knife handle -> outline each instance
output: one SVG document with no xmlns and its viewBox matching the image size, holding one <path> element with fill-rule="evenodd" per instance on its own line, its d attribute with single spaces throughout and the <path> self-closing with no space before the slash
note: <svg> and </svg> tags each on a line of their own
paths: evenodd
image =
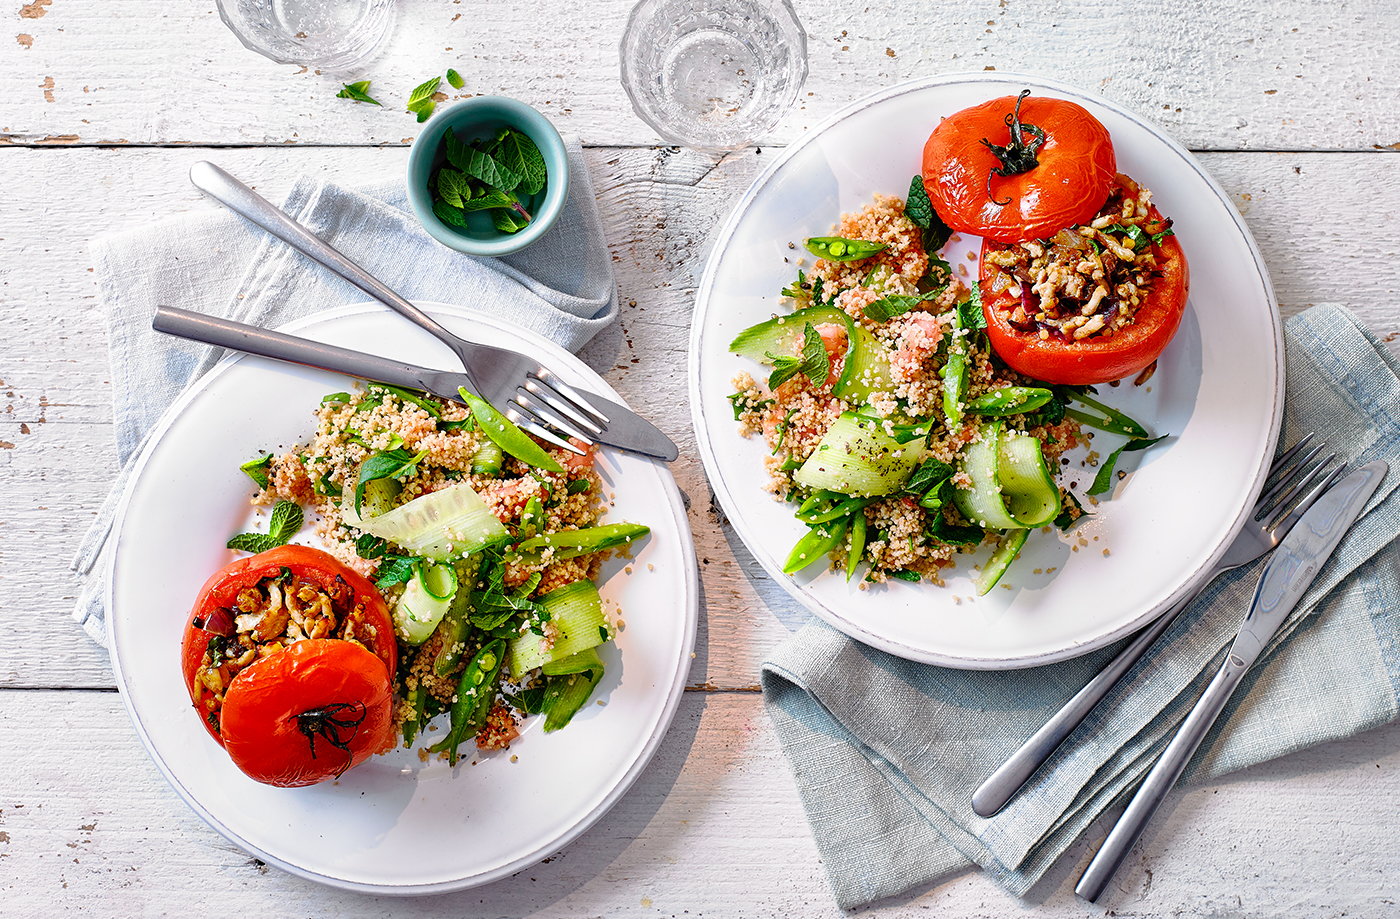
<svg viewBox="0 0 1400 919">
<path fill-rule="evenodd" d="M 429 389 L 433 378 L 439 372 L 226 319 L 177 308 L 159 306 L 151 324 L 156 331 L 227 349 L 412 389 Z"/>
<path fill-rule="evenodd" d="M 993 816 L 1007 804 L 1112 690 L 1126 673 L 1166 631 L 1199 592 L 1194 592 L 1172 607 L 1144 630 L 1019 748 L 976 789 L 972 798 L 972 810 L 985 819 Z"/>
<path fill-rule="evenodd" d="M 1250 665 L 1230 650 L 1224 663 L 1146 777 L 1117 823 L 1086 869 L 1075 889 L 1077 895 L 1091 902 L 1097 900 L 1187 766 L 1241 681 Z"/>
</svg>

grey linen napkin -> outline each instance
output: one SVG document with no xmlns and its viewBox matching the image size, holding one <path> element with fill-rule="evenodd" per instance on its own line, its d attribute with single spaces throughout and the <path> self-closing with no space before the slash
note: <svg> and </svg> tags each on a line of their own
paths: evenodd
<svg viewBox="0 0 1400 919">
<path fill-rule="evenodd" d="M 224 352 L 155 333 L 149 326 L 156 305 L 172 305 L 270 327 L 335 306 L 368 300 L 364 294 L 279 241 L 226 211 L 211 209 L 96 238 L 90 245 L 109 328 L 118 477 L 72 564 L 83 584 L 73 615 L 95 641 L 105 643 L 105 548 L 133 458 L 161 415 L 185 387 L 216 364 Z M 455 304 L 505 317 L 575 351 L 613 320 L 617 311 L 616 289 L 601 220 L 579 143 L 572 139 L 566 143 L 571 169 L 569 197 L 556 225 L 535 244 L 498 260 L 469 258 L 436 242 L 418 225 L 399 181 L 353 190 L 305 177 L 297 182 L 282 206 L 290 215 L 407 298 Z"/>
<path fill-rule="evenodd" d="M 1112 657 L 1120 645 L 1059 664 L 1013 672 L 965 672 L 911 663 L 856 643 L 822 623 L 812 621 L 779 647 L 763 669 L 764 698 L 793 771 L 836 901 L 848 909 L 940 879 L 975 863 L 1008 892 L 1024 895 L 1071 844 L 1146 772 L 1217 668 L 1249 602 L 1262 561 L 1219 578 L 1011 805 L 990 820 L 973 815 L 969 798 L 979 783 Z M 1197 781 L 1391 722 L 1400 712 L 1400 496 L 1393 493 L 1400 476 L 1400 367 L 1386 348 L 1339 306 L 1317 306 L 1287 322 L 1287 405 L 1281 445 L 1312 431 L 1355 464 L 1386 458 L 1393 466 L 1359 523 L 1348 534 L 1193 761 L 1188 777 Z"/>
</svg>

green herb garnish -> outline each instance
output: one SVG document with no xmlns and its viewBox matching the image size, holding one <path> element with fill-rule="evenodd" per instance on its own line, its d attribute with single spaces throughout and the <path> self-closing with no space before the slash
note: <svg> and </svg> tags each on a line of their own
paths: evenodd
<svg viewBox="0 0 1400 919">
<path fill-rule="evenodd" d="M 375 586 L 381 589 L 399 584 L 406 583 L 414 577 L 418 564 L 423 560 L 419 557 L 411 556 L 385 555 L 375 577 Z"/>
<path fill-rule="evenodd" d="M 269 484 L 268 473 L 273 457 L 270 453 L 265 453 L 254 459 L 240 465 L 240 469 L 261 488 L 267 488 Z"/>
<path fill-rule="evenodd" d="M 365 486 L 372 481 L 391 478 L 401 480 L 415 471 L 418 463 L 427 453 L 426 449 L 415 454 L 403 449 L 394 449 L 380 452 L 370 456 L 361 464 L 354 493 L 354 505 L 356 514 L 360 513 Z"/>
<path fill-rule="evenodd" d="M 449 84 L 456 89 L 461 89 L 464 85 L 464 80 L 458 72 L 454 69 L 449 68 L 446 72 L 445 76 Z"/>
<path fill-rule="evenodd" d="M 272 511 L 268 534 L 244 533 L 236 535 L 227 541 L 227 548 L 255 553 L 263 552 L 286 544 L 301 528 L 304 516 L 301 506 L 295 502 L 283 500 L 277 502 Z"/>
<path fill-rule="evenodd" d="M 778 356 L 768 353 L 767 357 L 774 362 L 775 368 L 768 380 L 770 390 L 776 388 L 799 373 L 803 373 L 816 387 L 825 381 L 830 372 L 830 358 L 820 336 L 811 324 L 807 323 L 804 327 L 804 343 L 801 357 Z"/>
<path fill-rule="evenodd" d="M 344 98 L 359 102 L 366 102 L 377 106 L 381 104 L 367 93 L 371 83 L 368 79 L 342 85 L 341 91 L 336 94 L 336 98 Z"/>
<path fill-rule="evenodd" d="M 905 215 L 917 226 L 923 230 L 922 240 L 925 251 L 931 257 L 947 243 L 952 231 L 936 212 L 928 196 L 922 177 L 917 175 L 912 178 L 906 202 Z"/>
<path fill-rule="evenodd" d="M 1157 437 L 1147 438 L 1133 438 L 1112 453 L 1100 468 L 1087 494 L 1092 495 L 1098 495 L 1108 491 L 1112 485 L 1114 469 L 1121 455 L 1125 452 L 1132 452 L 1144 450 L 1164 439 L 1168 435 L 1162 435 Z"/>
<path fill-rule="evenodd" d="M 416 86 L 411 92 L 406 107 L 407 111 L 417 115 L 417 120 L 421 123 L 431 116 L 436 104 L 432 96 L 437 92 L 441 81 L 441 77 L 434 77 Z"/>
<path fill-rule="evenodd" d="M 468 214 L 484 210 L 498 232 L 513 234 L 528 225 L 534 218 L 520 198 L 538 195 L 547 185 L 547 167 L 542 153 L 530 136 L 507 127 L 493 137 L 467 141 L 451 130 L 445 134 L 443 151 L 446 161 L 430 182 L 434 213 L 444 224 L 465 229 L 472 225 Z"/>
</svg>

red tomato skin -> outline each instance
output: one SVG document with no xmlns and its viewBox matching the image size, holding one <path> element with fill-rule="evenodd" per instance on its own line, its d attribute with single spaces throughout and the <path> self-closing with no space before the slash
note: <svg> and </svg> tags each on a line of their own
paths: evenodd
<svg viewBox="0 0 1400 919">
<path fill-rule="evenodd" d="M 182 639 L 181 664 L 187 688 L 205 729 L 215 741 L 223 745 L 223 739 L 206 717 L 205 700 L 213 694 L 195 678 L 212 634 L 193 624 L 197 619 L 207 621 L 211 612 L 222 606 L 231 606 L 240 590 L 270 576 L 276 576 L 285 566 L 301 577 L 328 589 L 339 576 L 365 606 L 360 621 L 373 629 L 374 642 L 367 641 L 370 633 L 365 629 L 357 629 L 357 637 L 371 647 L 391 675 L 396 671 L 398 651 L 390 613 L 380 593 L 368 580 L 323 551 L 305 546 L 287 545 L 235 561 L 212 574 L 200 590 Z"/>
<path fill-rule="evenodd" d="M 382 660 L 361 646 L 344 640 L 308 639 L 292 643 L 286 649 L 253 663 L 231 680 L 220 715 L 225 747 L 235 766 L 257 782 L 282 787 L 300 787 L 315 784 L 342 773 L 393 744 L 391 683 Z M 297 714 L 329 705 L 357 702 L 364 706 L 363 720 L 354 728 L 341 733 L 350 740 L 348 753 L 317 736 L 314 756 L 309 738 L 300 730 Z"/>
<path fill-rule="evenodd" d="M 988 175 L 1002 164 L 981 140 L 1005 146 L 1011 136 L 1004 117 L 1016 107 L 1016 96 L 1007 96 L 965 109 L 943 120 L 932 132 L 924 148 L 922 173 L 925 187 L 937 213 L 953 230 L 1007 242 L 1046 238 L 1063 228 L 1091 220 L 1106 200 L 1116 172 L 1116 158 L 1108 130 L 1085 108 L 1067 100 L 1030 96 L 1021 103 L 1021 123 L 1035 125 L 1046 131 L 1046 140 L 1036 153 L 1039 165 L 1026 172 L 1009 176 L 992 176 L 988 195 Z"/>
<path fill-rule="evenodd" d="M 1162 276 L 1154 280 L 1145 301 L 1137 308 L 1133 323 L 1109 337 L 1097 336 L 1070 344 L 1054 338 L 1042 342 L 1036 332 L 1022 332 L 1009 325 L 1008 315 L 1021 302 L 1006 290 L 992 290 L 993 268 L 987 260 L 987 253 L 1001 247 L 992 241 L 983 241 L 979 283 L 989 340 L 996 353 L 1013 369 L 1032 378 L 1054 384 L 1096 384 L 1121 379 L 1141 371 L 1155 361 L 1177 333 L 1189 295 L 1189 267 L 1179 241 L 1171 235 L 1157 245 Z M 1149 210 L 1153 221 L 1164 220 L 1154 206 Z"/>
</svg>

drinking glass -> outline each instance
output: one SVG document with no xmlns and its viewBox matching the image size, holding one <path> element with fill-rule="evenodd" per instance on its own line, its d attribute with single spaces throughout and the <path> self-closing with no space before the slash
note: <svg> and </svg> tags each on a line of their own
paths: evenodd
<svg viewBox="0 0 1400 919">
<path fill-rule="evenodd" d="M 789 0 L 641 0 L 631 13 L 620 46 L 622 84 L 638 116 L 669 142 L 709 150 L 725 150 L 746 146 L 766 133 L 790 110 L 807 75 L 806 37 Z"/>
<path fill-rule="evenodd" d="M 221 18 L 245 46 L 275 61 L 334 71 L 347 69 L 364 60 L 378 47 L 388 33 L 394 19 L 396 0 L 216 0 Z"/>
</svg>

